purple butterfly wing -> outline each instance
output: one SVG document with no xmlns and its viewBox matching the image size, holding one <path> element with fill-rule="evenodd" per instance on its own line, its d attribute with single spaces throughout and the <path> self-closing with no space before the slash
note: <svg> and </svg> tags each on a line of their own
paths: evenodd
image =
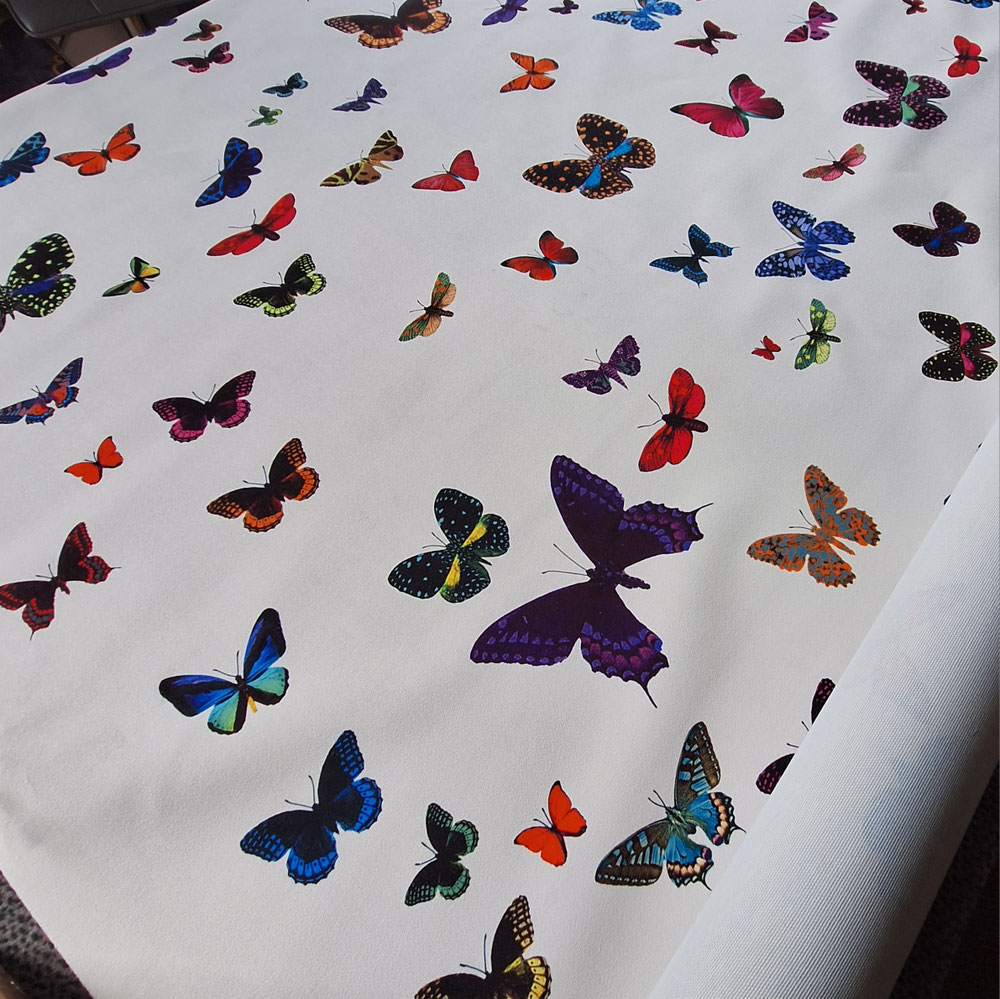
<svg viewBox="0 0 1000 999">
<path fill-rule="evenodd" d="M 758 776 L 756 780 L 756 785 L 760 791 L 766 794 L 771 794 L 774 788 L 786 770 L 792 759 L 794 754 L 788 754 L 777 759 L 767 766 Z"/>
<path fill-rule="evenodd" d="M 621 493 L 609 482 L 595 475 L 565 456 L 559 455 L 553 459 L 550 471 L 550 482 L 553 496 L 566 526 L 581 549 L 595 565 L 623 567 L 624 563 L 619 565 L 615 557 L 618 529 L 623 513 L 624 502 Z"/>
<path fill-rule="evenodd" d="M 641 363 L 638 357 L 639 347 L 633 336 L 629 335 L 623 338 L 612 353 L 608 363 L 618 370 L 627 375 L 634 376 L 641 370 Z"/>
<path fill-rule="evenodd" d="M 179 397 L 171 397 L 155 401 L 151 406 L 163 421 L 175 421 L 169 432 L 172 439 L 182 443 L 198 439 L 205 431 L 208 420 L 205 404 L 195 399 Z"/>
<path fill-rule="evenodd" d="M 917 83 L 919 87 L 918 93 L 922 95 L 924 99 L 938 99 L 950 97 L 951 92 L 947 85 L 935 78 L 919 74 L 916 74 L 909 78 L 909 81 Z"/>
<path fill-rule="evenodd" d="M 887 100 L 864 101 L 848 108 L 843 115 L 843 119 L 848 123 L 878 127 L 894 127 L 900 124 L 903 118 L 901 99 L 908 82 L 906 71 L 901 68 L 859 59 L 855 64 L 857 72 L 869 83 L 889 95 Z"/>
<path fill-rule="evenodd" d="M 814 723 L 835 688 L 835 682 L 828 678 L 823 678 L 818 684 L 812 701 L 811 710 L 811 721 Z"/>
<path fill-rule="evenodd" d="M 576 388 L 584 388 L 593 393 L 602 395 L 608 393 L 611 387 L 607 372 L 602 369 L 606 366 L 602 364 L 600 369 L 594 370 L 586 370 L 575 372 L 562 376 L 563 381 Z"/>
<path fill-rule="evenodd" d="M 240 425 L 250 414 L 250 403 L 244 398 L 252 389 L 256 371 L 251 370 L 240 374 L 223 385 L 212 397 L 208 406 L 207 418 L 214 421 L 221 427 L 228 429 Z"/>
<path fill-rule="evenodd" d="M 647 502 L 629 508 L 622 516 L 614 543 L 615 565 L 624 568 L 655 555 L 686 551 L 692 543 L 704 537 L 696 522 L 697 510 L 688 512 L 658 504 Z"/>
</svg>

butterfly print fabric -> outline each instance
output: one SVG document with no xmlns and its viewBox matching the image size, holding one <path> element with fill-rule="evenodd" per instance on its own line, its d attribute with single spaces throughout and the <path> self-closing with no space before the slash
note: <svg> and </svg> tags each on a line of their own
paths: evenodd
<svg viewBox="0 0 1000 999">
<path fill-rule="evenodd" d="M 989 731 L 975 656 L 933 644 L 959 623 L 973 633 L 993 594 L 988 545 L 996 533 L 995 490 L 968 495 L 998 416 L 996 29 L 997 5 L 927 0 L 925 14 L 901 0 L 594 0 L 287 0 L 210 0 L 0 103 L 0 500 L 1 870 L 93 997 L 381 995 L 427 999 L 668 999 L 753 994 L 762 961 L 785 996 L 818 976 L 852 997 L 871 992 L 859 969 L 897 967 L 911 930 L 874 903 L 901 895 L 926 908 L 935 879 L 907 865 L 962 831 L 966 806 L 985 786 L 977 734 Z M 908 590 L 916 557 L 952 522 L 903 638 L 925 638 L 905 677 L 881 667 L 851 678 L 870 631 Z M 784 844 L 750 906 L 737 900 L 761 829 Z M 923 780 L 915 804 L 906 773 L 942 774 L 928 747 L 948 747 L 947 779 Z M 813 727 L 809 700 L 822 677 L 839 687 Z M 768 797 L 757 777 L 795 753 Z M 920 740 L 897 738 L 898 724 L 922 721 Z M 833 751 L 846 723 L 864 739 Z M 792 878 L 810 873 L 807 905 Z M 879 877 L 858 877 L 872 853 Z"/>
</svg>

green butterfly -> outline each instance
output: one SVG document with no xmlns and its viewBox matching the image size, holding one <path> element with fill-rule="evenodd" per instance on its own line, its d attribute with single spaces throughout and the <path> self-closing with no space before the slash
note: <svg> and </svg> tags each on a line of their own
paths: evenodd
<svg viewBox="0 0 1000 999">
<path fill-rule="evenodd" d="M 277 123 L 277 117 L 282 114 L 282 110 L 269 108 L 263 105 L 258 107 L 257 113 L 260 117 L 253 120 L 248 123 L 249 127 L 264 125 L 273 125 Z"/>
<path fill-rule="evenodd" d="M 149 289 L 151 281 L 160 274 L 160 269 L 137 257 L 133 257 L 130 262 L 130 269 L 133 275 L 129 280 L 114 285 L 102 293 L 102 297 L 114 297 L 126 295 L 130 292 L 139 293 Z"/>
<path fill-rule="evenodd" d="M 74 262 L 74 254 L 66 238 L 57 232 L 36 241 L 26 248 L 11 269 L 6 284 L 0 284 L 0 332 L 4 328 L 7 317 L 18 313 L 31 317 L 44 317 L 51 313 L 68 298 L 77 283 L 74 276 L 64 273 Z"/>
<path fill-rule="evenodd" d="M 429 844 L 424 844 L 435 853 L 433 857 L 419 865 L 421 869 L 414 877 L 405 895 L 405 905 L 412 906 L 433 899 L 438 891 L 445 900 L 452 900 L 462 895 L 468 887 L 471 875 L 460 859 L 474 851 L 478 843 L 478 832 L 474 824 L 466 819 L 455 822 L 452 815 L 435 803 L 430 803 L 426 813 L 426 826 Z"/>
<path fill-rule="evenodd" d="M 814 363 L 821 364 L 827 361 L 831 353 L 830 342 L 841 342 L 840 338 L 832 335 L 831 331 L 836 327 L 836 316 L 828 310 L 820 300 L 812 299 L 810 306 L 810 315 L 811 329 L 808 333 L 808 340 L 798 351 L 794 364 L 796 369 L 805 369 Z"/>
<path fill-rule="evenodd" d="M 309 296 L 317 294 L 326 287 L 326 278 L 315 271 L 312 256 L 304 253 L 289 266 L 280 285 L 257 287 L 234 298 L 234 304 L 252 308 L 262 307 L 265 314 L 271 317 L 285 316 L 295 309 L 297 296 L 302 295 Z"/>
</svg>

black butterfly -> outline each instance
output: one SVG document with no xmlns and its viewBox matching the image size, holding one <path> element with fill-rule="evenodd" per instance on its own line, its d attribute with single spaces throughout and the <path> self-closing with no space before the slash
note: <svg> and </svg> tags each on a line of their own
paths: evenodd
<svg viewBox="0 0 1000 999">
<path fill-rule="evenodd" d="M 710 257 L 727 257 L 732 255 L 733 248 L 719 242 L 712 242 L 708 234 L 693 224 L 689 227 L 688 239 L 692 254 L 687 256 L 662 257 L 650 262 L 650 266 L 656 267 L 671 272 L 683 271 L 684 276 L 699 286 L 708 280 L 708 275 L 701 266 L 701 262 Z"/>
<path fill-rule="evenodd" d="M 272 317 L 285 316 L 296 308 L 296 296 L 303 295 L 310 296 L 320 293 L 326 286 L 326 278 L 314 270 L 315 265 L 310 254 L 302 254 L 289 266 L 280 285 L 268 285 L 257 287 L 238 296 L 233 300 L 235 304 L 251 308 L 262 307 L 265 314 Z"/>
<path fill-rule="evenodd" d="M 297 72 L 287 78 L 286 83 L 265 88 L 261 91 L 267 94 L 285 98 L 292 96 L 295 90 L 300 90 L 308 87 L 308 82 L 302 77 L 301 73 Z"/>
<path fill-rule="evenodd" d="M 169 432 L 172 439 L 181 443 L 195 440 L 203 434 L 209 422 L 216 422 L 220 427 L 228 429 L 240 425 L 250 414 L 250 404 L 246 397 L 252 389 L 256 372 L 252 370 L 241 373 L 228 381 L 206 401 L 181 397 L 171 397 L 155 401 L 152 405 L 153 410 L 165 421 L 175 421 Z"/>
<path fill-rule="evenodd" d="M 369 828 L 378 818 L 382 805 L 382 795 L 377 783 L 369 778 L 357 779 L 365 765 L 354 732 L 346 729 L 338 738 L 328 754 L 320 775 L 316 801 L 309 810 L 299 809 L 278 813 L 257 825 L 242 838 L 240 846 L 243 851 L 269 861 L 277 861 L 288 852 L 287 869 L 290 877 L 299 884 L 315 884 L 325 878 L 334 868 L 338 855 L 334 836 L 338 828 L 359 832 Z"/>
<path fill-rule="evenodd" d="M 430 803 L 426 813 L 426 828 L 431 848 L 436 856 L 420 865 L 421 869 L 413 879 L 405 895 L 405 905 L 412 906 L 432 899 L 439 890 L 442 897 L 449 900 L 457 898 L 466 891 L 470 882 L 470 874 L 460 859 L 474 851 L 478 843 L 478 830 L 469 820 L 453 821 L 453 816 L 435 803 Z"/>
<path fill-rule="evenodd" d="M 66 238 L 57 232 L 36 241 L 26 248 L 11 268 L 6 284 L 0 284 L 0 331 L 3 330 L 8 315 L 12 317 L 17 313 L 32 317 L 47 316 L 66 300 L 75 287 L 76 277 L 65 272 L 74 262 L 74 254 Z"/>
<path fill-rule="evenodd" d="M 485 978 L 463 973 L 444 976 L 422 987 L 416 994 L 415 999 L 548 999 L 551 991 L 551 971 L 543 957 L 525 957 L 524 953 L 533 941 L 533 931 L 527 899 L 520 895 L 509 906 L 501 919 L 494 936 L 491 951 L 492 971 L 486 973 Z"/>
<path fill-rule="evenodd" d="M 792 760 L 794 754 L 790 753 L 776 759 L 763 770 L 758 776 L 755 783 L 759 790 L 766 794 L 771 794 Z M 829 697 L 835 688 L 835 682 L 828 678 L 824 678 L 819 681 L 814 694 L 811 707 L 811 721 L 814 723 Z"/>
</svg>

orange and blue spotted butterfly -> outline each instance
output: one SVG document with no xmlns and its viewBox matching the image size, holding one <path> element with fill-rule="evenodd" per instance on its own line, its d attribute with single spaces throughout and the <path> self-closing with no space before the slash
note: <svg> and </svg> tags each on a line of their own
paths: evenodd
<svg viewBox="0 0 1000 999">
<path fill-rule="evenodd" d="M 818 524 L 811 527 L 811 534 L 795 533 L 778 534 L 760 539 L 749 546 L 746 553 L 752 558 L 775 565 L 787 571 L 800 571 L 808 560 L 808 573 L 824 586 L 847 586 L 856 578 L 851 566 L 837 554 L 837 550 L 853 555 L 853 551 L 837 538 L 850 539 L 860 545 L 875 546 L 881 537 L 876 524 L 866 512 L 857 508 L 846 508 L 847 500 L 845 492 L 830 480 L 818 466 L 811 465 L 805 470 L 804 483 L 809 507 Z"/>
</svg>

